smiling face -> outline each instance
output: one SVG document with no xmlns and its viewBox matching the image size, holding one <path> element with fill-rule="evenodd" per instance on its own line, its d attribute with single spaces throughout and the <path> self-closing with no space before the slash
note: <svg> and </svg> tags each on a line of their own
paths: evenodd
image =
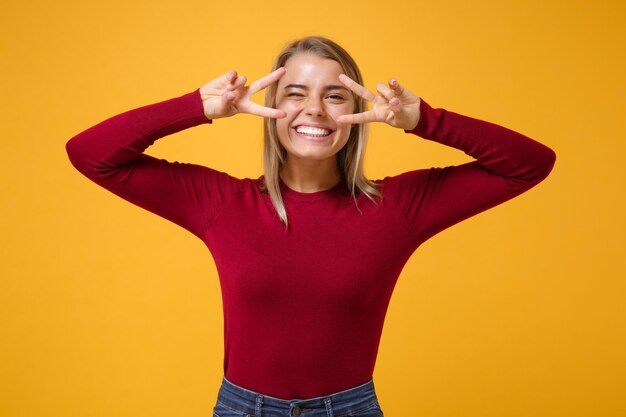
<svg viewBox="0 0 626 417">
<path fill-rule="evenodd" d="M 335 121 L 340 115 L 353 113 L 355 104 L 353 94 L 337 79 L 343 71 L 338 62 L 308 53 L 301 53 L 291 57 L 285 62 L 286 73 L 278 82 L 276 94 L 276 108 L 286 112 L 286 118 L 276 120 L 276 130 L 280 142 L 287 152 L 287 161 L 292 158 L 322 161 L 323 160 L 335 160 L 337 153 L 347 143 L 352 125 L 339 124 Z"/>
</svg>

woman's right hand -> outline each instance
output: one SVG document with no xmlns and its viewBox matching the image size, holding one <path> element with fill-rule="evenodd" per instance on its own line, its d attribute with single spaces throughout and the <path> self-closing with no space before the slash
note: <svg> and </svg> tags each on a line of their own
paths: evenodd
<svg viewBox="0 0 626 417">
<path fill-rule="evenodd" d="M 211 120 L 224 117 L 229 117 L 238 113 L 245 113 L 257 115 L 262 117 L 277 118 L 285 118 L 287 114 L 283 111 L 263 106 L 253 102 L 250 98 L 252 95 L 264 89 L 271 84 L 278 81 L 285 73 L 285 69 L 281 67 L 273 72 L 262 78 L 253 82 L 249 86 L 245 86 L 246 81 L 246 77 L 239 75 L 233 70 L 211 81 L 200 88 L 200 92 L 206 117 Z"/>
</svg>

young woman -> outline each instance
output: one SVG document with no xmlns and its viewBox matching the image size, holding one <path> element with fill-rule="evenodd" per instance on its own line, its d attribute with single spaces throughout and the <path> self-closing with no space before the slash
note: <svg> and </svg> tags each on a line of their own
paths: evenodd
<svg viewBox="0 0 626 417">
<path fill-rule="evenodd" d="M 536 185 L 549 174 L 555 159 L 554 152 L 540 143 L 500 126 L 432 107 L 395 81 L 378 85 L 376 94 L 364 88 L 359 69 L 344 49 L 326 38 L 310 37 L 293 42 L 278 56 L 271 74 L 246 86 L 246 79 L 232 71 L 183 96 L 122 113 L 84 131 L 68 141 L 67 150 L 73 165 L 89 178 L 123 198 L 183 226 L 205 242 L 216 261 L 223 298 L 225 341 L 224 376 L 214 411 L 216 416 L 382 416 L 371 379 L 386 311 L 395 283 L 405 263 L 420 244 L 445 228 L 518 195 Z M 242 112 L 265 117 L 265 175 L 258 179 L 239 179 L 206 167 L 159 160 L 142 153 L 156 140 L 178 131 Z M 466 152 L 476 161 L 447 168 L 421 169 L 371 182 L 364 176 L 362 166 L 366 143 L 365 125 L 371 122 L 383 122 L 410 133 Z M 265 107 L 254 103 L 249 97 L 266 88 Z"/>
</svg>

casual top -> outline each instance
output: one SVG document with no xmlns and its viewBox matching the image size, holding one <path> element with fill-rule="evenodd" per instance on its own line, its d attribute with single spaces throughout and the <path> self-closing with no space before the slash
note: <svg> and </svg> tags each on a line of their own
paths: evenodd
<svg viewBox="0 0 626 417">
<path fill-rule="evenodd" d="M 207 167 L 158 159 L 142 153 L 157 139 L 191 127 L 210 122 L 204 114 L 199 89 L 176 98 L 134 109 L 110 118 L 73 137 L 66 146 L 71 161 L 78 170 L 98 184 L 129 201 L 174 222 L 200 237 L 210 250 L 218 270 L 224 309 L 224 376 L 240 387 L 282 399 L 316 397 L 358 386 L 372 378 L 386 311 L 396 281 L 407 260 L 420 244 L 443 229 L 524 192 L 549 175 L 556 156 L 551 149 L 520 134 L 500 126 L 432 107 L 422 100 L 420 121 L 411 133 L 464 151 L 476 160 L 459 166 L 417 170 L 379 180 L 383 198 L 375 204 L 361 194 L 354 201 L 344 181 L 328 190 L 304 194 L 280 185 L 289 220 L 289 228 L 279 220 L 268 194 L 260 191 L 260 179 L 239 179 Z"/>
</svg>

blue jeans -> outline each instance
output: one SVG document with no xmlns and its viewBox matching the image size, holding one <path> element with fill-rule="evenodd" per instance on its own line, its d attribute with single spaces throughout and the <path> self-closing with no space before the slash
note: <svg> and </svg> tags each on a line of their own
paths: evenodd
<svg viewBox="0 0 626 417">
<path fill-rule="evenodd" d="M 265 395 L 245 389 L 230 382 L 224 377 L 218 393 L 217 402 L 213 411 L 213 417 L 384 417 L 383 413 L 378 402 L 372 379 L 366 383 L 350 389 L 315 398 L 286 400 Z"/>
</svg>

